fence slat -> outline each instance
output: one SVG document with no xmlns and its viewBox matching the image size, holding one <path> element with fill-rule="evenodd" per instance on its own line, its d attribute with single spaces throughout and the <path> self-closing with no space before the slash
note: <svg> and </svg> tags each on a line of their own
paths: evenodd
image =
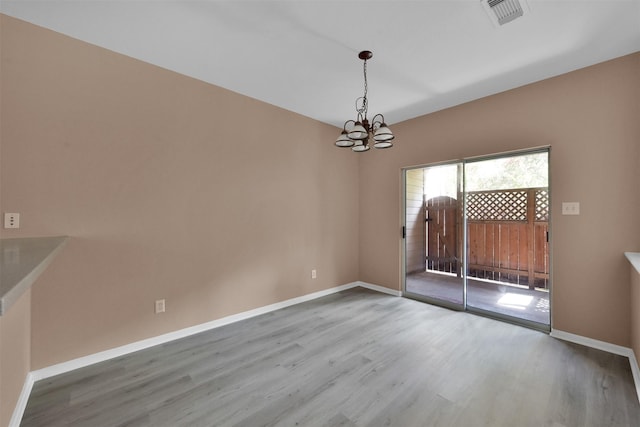
<svg viewBox="0 0 640 427">
<path fill-rule="evenodd" d="M 536 287 L 547 288 L 549 276 L 549 253 L 546 235 L 548 228 L 548 188 L 531 188 L 527 189 L 501 190 L 468 193 L 467 202 L 467 225 L 469 276 L 527 285 L 531 288 Z M 460 271 L 458 265 L 462 233 L 456 221 L 460 219 L 461 210 L 456 199 L 443 196 L 426 201 L 427 212 L 432 221 L 428 222 L 427 255 L 427 263 L 430 269 L 455 273 Z"/>
</svg>

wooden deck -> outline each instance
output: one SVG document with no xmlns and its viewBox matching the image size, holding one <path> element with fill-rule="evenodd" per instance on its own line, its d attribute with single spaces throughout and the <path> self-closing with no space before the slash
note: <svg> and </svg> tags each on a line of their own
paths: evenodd
<svg viewBox="0 0 640 427">
<path fill-rule="evenodd" d="M 550 324 L 550 315 L 549 292 L 540 290 L 532 290 L 508 284 L 474 279 L 468 279 L 467 305 L 471 307 L 502 314 L 543 324 Z M 406 291 L 419 295 L 437 299 L 456 304 L 462 304 L 462 279 L 451 275 L 428 272 L 407 274 L 406 285 Z"/>
</svg>

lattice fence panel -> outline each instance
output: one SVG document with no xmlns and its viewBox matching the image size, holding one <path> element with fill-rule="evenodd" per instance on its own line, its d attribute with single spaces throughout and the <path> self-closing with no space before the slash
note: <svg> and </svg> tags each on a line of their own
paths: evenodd
<svg viewBox="0 0 640 427">
<path fill-rule="evenodd" d="M 470 192 L 467 196 L 467 217 L 469 221 L 527 221 L 527 190 L 505 190 L 507 191 L 485 192 Z"/>
<path fill-rule="evenodd" d="M 535 195 L 535 221 L 549 221 L 549 196 L 548 191 L 545 187 L 544 189 L 537 189 Z"/>
</svg>

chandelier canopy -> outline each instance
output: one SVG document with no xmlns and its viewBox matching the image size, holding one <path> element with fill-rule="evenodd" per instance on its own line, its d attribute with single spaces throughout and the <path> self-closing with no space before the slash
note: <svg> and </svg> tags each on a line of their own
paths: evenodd
<svg viewBox="0 0 640 427">
<path fill-rule="evenodd" d="M 356 120 L 349 120 L 344 123 L 343 130 L 334 144 L 339 147 L 351 147 L 353 151 L 358 152 L 368 151 L 370 149 L 369 142 L 372 135 L 374 142 L 373 146 L 378 149 L 393 147 L 392 142 L 394 135 L 386 124 L 382 114 L 378 114 L 374 115 L 370 123 L 367 118 L 368 106 L 368 101 L 367 94 L 368 90 L 367 75 L 367 60 L 372 58 L 372 51 L 361 51 L 358 56 L 364 63 L 363 67 L 364 77 L 364 95 L 356 99 L 356 106 L 357 116 Z"/>
</svg>

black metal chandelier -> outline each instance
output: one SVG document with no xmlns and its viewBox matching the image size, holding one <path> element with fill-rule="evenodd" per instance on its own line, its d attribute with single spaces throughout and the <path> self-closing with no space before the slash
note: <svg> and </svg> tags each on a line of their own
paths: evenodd
<svg viewBox="0 0 640 427">
<path fill-rule="evenodd" d="M 353 151 L 358 152 L 368 151 L 370 149 L 369 142 L 371 135 L 374 141 L 373 147 L 381 149 L 392 147 L 393 134 L 386 124 L 382 114 L 376 114 L 373 118 L 370 124 L 367 118 L 368 106 L 367 91 L 368 93 L 367 74 L 367 60 L 372 58 L 372 51 L 363 51 L 358 54 L 359 59 L 364 61 L 363 69 L 364 73 L 364 95 L 356 100 L 357 119 L 345 121 L 341 134 L 334 144 L 339 147 L 351 147 Z"/>
</svg>

